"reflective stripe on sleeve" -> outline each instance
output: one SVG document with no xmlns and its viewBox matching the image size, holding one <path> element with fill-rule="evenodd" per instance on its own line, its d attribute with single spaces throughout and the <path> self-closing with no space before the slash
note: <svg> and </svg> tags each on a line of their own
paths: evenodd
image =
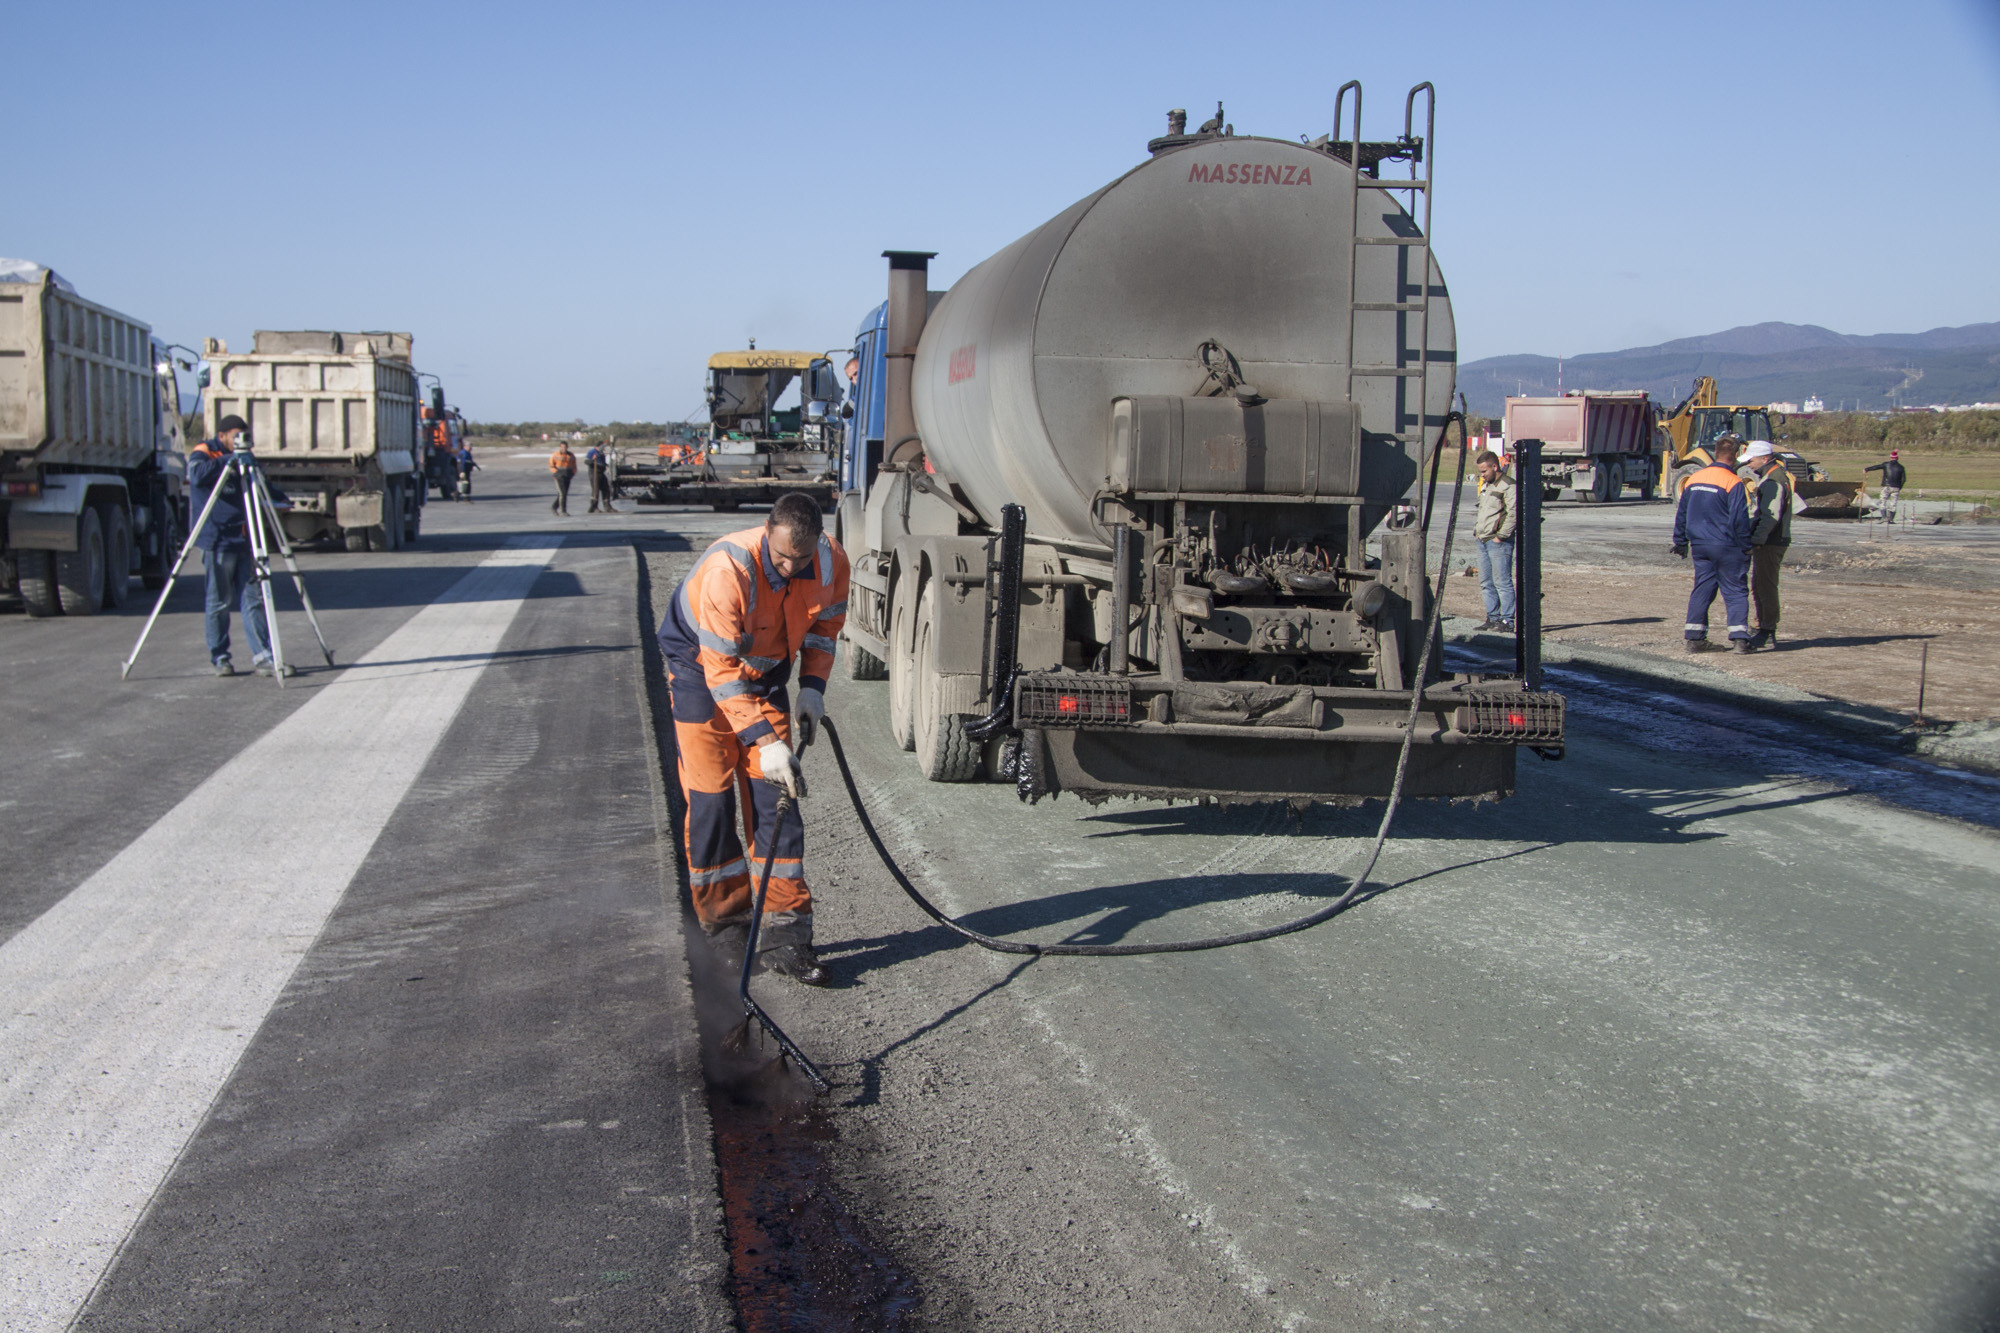
<svg viewBox="0 0 2000 1333">
<path fill-rule="evenodd" d="M 838 616 L 845 616 L 849 606 L 845 599 L 822 609 L 820 613 L 820 619 L 828 619 Z"/>
<path fill-rule="evenodd" d="M 777 658 L 778 659 L 746 655 L 739 658 L 744 664 L 761 673 L 767 672 L 781 663 L 785 659 Z"/>
<path fill-rule="evenodd" d="M 719 702 L 749 693 L 753 687 L 751 682 L 738 680 L 725 683 L 710 689 L 711 697 Z"/>
<path fill-rule="evenodd" d="M 804 646 L 809 649 L 818 649 L 832 654 L 836 649 L 835 641 L 827 636 L 809 633 L 804 637 Z"/>
</svg>

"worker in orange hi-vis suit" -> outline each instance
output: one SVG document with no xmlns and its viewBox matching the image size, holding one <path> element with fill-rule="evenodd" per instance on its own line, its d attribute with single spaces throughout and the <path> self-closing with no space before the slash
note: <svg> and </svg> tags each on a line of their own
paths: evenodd
<svg viewBox="0 0 2000 1333">
<path fill-rule="evenodd" d="M 733 533 L 713 543 L 676 590 L 657 634 L 667 668 L 686 812 L 685 837 L 692 900 L 700 923 L 726 961 L 739 967 L 747 938 L 756 877 L 775 844 L 775 858 L 759 935 L 759 960 L 765 967 L 810 985 L 825 985 L 832 979 L 812 948 L 812 898 L 803 874 L 803 826 L 796 800 L 801 788 L 788 691 L 795 656 L 799 661 L 798 727 L 804 744 L 810 742 L 824 711 L 824 695 L 847 605 L 850 562 L 824 531 L 819 506 L 803 494 L 779 498 L 765 526 Z M 795 796 L 780 823 L 776 812 L 780 787 Z M 739 799 L 749 855 L 737 828 Z"/>
</svg>

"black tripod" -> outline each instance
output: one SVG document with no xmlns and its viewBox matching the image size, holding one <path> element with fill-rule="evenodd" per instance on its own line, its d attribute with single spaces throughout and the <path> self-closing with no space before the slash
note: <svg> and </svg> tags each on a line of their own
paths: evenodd
<svg viewBox="0 0 2000 1333">
<path fill-rule="evenodd" d="M 189 528 L 189 534 L 171 569 L 133 650 L 121 669 L 121 680 L 127 677 L 169 596 L 181 570 L 217 504 L 233 481 L 245 497 L 246 530 L 253 562 L 252 578 L 261 598 L 273 661 L 273 676 L 283 688 L 286 668 L 271 587 L 271 554 L 273 542 L 287 567 L 328 667 L 334 665 L 334 656 L 327 644 L 264 477 L 246 444 L 238 444 L 215 480 L 202 511 Z"/>
</svg>

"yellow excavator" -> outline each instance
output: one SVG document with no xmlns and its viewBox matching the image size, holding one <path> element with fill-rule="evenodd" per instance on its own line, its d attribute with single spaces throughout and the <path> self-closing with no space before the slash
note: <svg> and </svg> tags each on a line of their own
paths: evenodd
<svg viewBox="0 0 2000 1333">
<path fill-rule="evenodd" d="M 1667 438 L 1667 455 L 1662 461 L 1662 474 L 1672 478 L 1670 493 L 1676 500 L 1686 479 L 1714 461 L 1709 446 L 1723 433 L 1733 431 L 1749 443 L 1760 441 L 1772 443 L 1783 457 L 1795 491 L 1813 517 L 1846 517 L 1858 515 L 1858 485 L 1833 481 L 1822 468 L 1786 448 L 1773 434 L 1773 427 L 1785 424 L 1783 414 L 1773 416 L 1765 405 L 1719 405 L 1717 382 L 1712 376 L 1697 377 L 1690 395 L 1670 412 L 1662 413 L 1658 425 Z"/>
</svg>

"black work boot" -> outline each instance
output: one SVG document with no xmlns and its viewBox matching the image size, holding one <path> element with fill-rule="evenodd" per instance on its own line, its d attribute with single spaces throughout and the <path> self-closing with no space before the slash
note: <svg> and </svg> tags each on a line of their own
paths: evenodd
<svg viewBox="0 0 2000 1333">
<path fill-rule="evenodd" d="M 825 986 L 831 984 L 833 977 L 831 971 L 819 961 L 812 947 L 807 944 L 791 943 L 776 946 L 761 953 L 760 962 L 766 969 L 809 986 Z"/>
<path fill-rule="evenodd" d="M 1731 643 L 1732 651 L 1738 654 L 1748 654 L 1754 651 L 1754 645 L 1751 639 L 1745 638 L 1743 639 L 1734 639 Z"/>
<path fill-rule="evenodd" d="M 1704 638 L 1689 638 L 1684 641 L 1685 645 L 1685 651 L 1690 654 L 1696 654 L 1704 652 L 1708 649 L 1708 641 Z"/>
<path fill-rule="evenodd" d="M 1750 642 L 1752 650 L 1761 650 L 1771 647 L 1775 641 L 1775 629 L 1757 629 Z"/>
<path fill-rule="evenodd" d="M 739 922 L 723 926 L 707 934 L 709 945 L 732 977 L 740 975 L 748 942 L 748 923 Z"/>
</svg>

